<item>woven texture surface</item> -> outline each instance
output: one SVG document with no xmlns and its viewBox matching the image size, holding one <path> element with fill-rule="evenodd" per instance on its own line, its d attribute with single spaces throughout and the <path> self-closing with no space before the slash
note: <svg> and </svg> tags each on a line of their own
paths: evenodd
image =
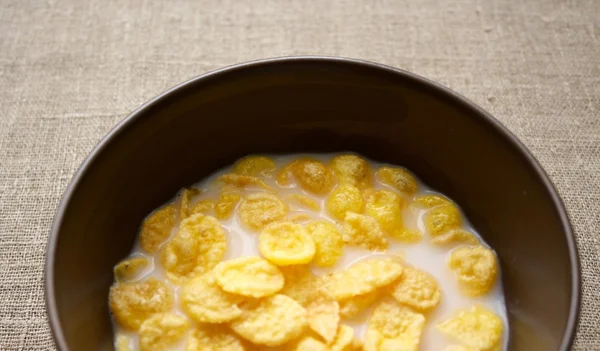
<svg viewBox="0 0 600 351">
<path fill-rule="evenodd" d="M 61 195 L 79 164 L 103 135 L 138 105 L 175 84 L 212 69 L 247 60 L 294 54 L 324 54 L 362 58 L 406 69 L 451 87 L 491 112 L 526 144 L 546 169 L 564 199 L 576 231 L 583 271 L 583 304 L 575 350 L 600 350 L 600 41 L 600 1 L 500 0 L 357 0 L 322 1 L 318 0 L 189 1 L 105 0 L 101 1 L 53 0 L 0 0 L 0 350 L 54 350 L 46 317 L 43 294 L 43 263 L 49 227 Z"/>
</svg>

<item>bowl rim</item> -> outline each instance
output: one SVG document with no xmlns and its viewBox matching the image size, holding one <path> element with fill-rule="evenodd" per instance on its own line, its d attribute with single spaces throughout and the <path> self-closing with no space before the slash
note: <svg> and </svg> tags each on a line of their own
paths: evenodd
<svg viewBox="0 0 600 351">
<path fill-rule="evenodd" d="M 231 65 L 204 73 L 187 80 L 172 87 L 139 106 L 116 125 L 101 139 L 86 157 L 73 176 L 65 190 L 56 211 L 49 234 L 44 267 L 44 285 L 47 316 L 53 338 L 58 349 L 62 351 L 69 350 L 59 319 L 54 288 L 54 269 L 56 248 L 60 229 L 66 211 L 72 198 L 73 194 L 88 171 L 89 167 L 115 137 L 123 132 L 126 127 L 143 118 L 147 111 L 164 102 L 172 95 L 186 88 L 191 88 L 209 78 L 217 78 L 222 75 L 264 66 L 303 62 L 321 64 L 339 64 L 364 68 L 397 76 L 430 89 L 479 116 L 483 122 L 493 128 L 509 143 L 522 153 L 551 196 L 554 206 L 558 211 L 566 237 L 571 267 L 571 286 L 572 292 L 569 315 L 559 350 L 566 351 L 570 349 L 574 341 L 579 321 L 581 298 L 581 269 L 576 239 L 565 207 L 553 183 L 538 161 L 522 142 L 499 121 L 489 113 L 464 96 L 436 82 L 405 70 L 374 62 L 358 59 L 344 57 L 317 55 L 302 55 L 277 57 L 255 60 Z"/>
</svg>

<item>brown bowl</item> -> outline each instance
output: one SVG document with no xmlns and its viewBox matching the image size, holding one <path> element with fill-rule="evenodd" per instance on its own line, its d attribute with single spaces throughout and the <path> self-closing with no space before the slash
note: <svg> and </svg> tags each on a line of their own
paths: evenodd
<svg viewBox="0 0 600 351">
<path fill-rule="evenodd" d="M 211 72 L 175 87 L 137 109 L 107 135 L 91 153 L 73 178 L 61 202 L 51 230 L 46 263 L 46 294 L 49 318 L 56 343 L 60 350 L 112 350 L 113 338 L 107 301 L 113 266 L 130 252 L 141 221 L 149 212 L 168 200 L 175 192 L 248 153 L 328 152 L 351 150 L 376 160 L 406 166 L 428 184 L 457 201 L 473 224 L 499 255 L 510 323 L 509 350 L 568 350 L 575 334 L 580 300 L 580 273 L 575 241 L 564 206 L 544 171 L 523 145 L 494 118 L 471 102 L 442 86 L 407 72 L 377 64 L 347 59 L 319 57 L 292 57 L 251 62 Z"/>
</svg>

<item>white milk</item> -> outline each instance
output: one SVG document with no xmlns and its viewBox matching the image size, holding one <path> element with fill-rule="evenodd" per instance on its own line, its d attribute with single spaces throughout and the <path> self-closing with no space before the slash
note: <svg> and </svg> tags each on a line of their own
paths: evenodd
<svg viewBox="0 0 600 351">
<path fill-rule="evenodd" d="M 431 274 L 437 281 L 442 292 L 441 304 L 434 310 L 426 315 L 427 319 L 419 350 L 428 351 L 441 351 L 446 345 L 460 344 L 447 338 L 435 329 L 435 325 L 453 315 L 457 310 L 467 308 L 477 304 L 483 306 L 497 314 L 504 322 L 503 350 L 507 348 L 508 332 L 508 325 L 505 302 L 501 281 L 501 274 L 499 274 L 494 288 L 486 296 L 475 298 L 462 295 L 459 290 L 453 274 L 446 265 L 447 259 L 452 249 L 431 245 L 424 234 L 424 239 L 415 244 L 403 244 L 388 236 L 389 244 L 388 254 L 399 254 L 408 263 Z M 291 155 L 264 155 L 272 158 L 278 167 L 271 178 L 263 178 L 266 184 L 278 190 L 281 198 L 285 200 L 287 194 L 302 194 L 310 197 L 320 204 L 321 211 L 318 215 L 290 202 L 290 216 L 301 212 L 315 218 L 326 219 L 336 224 L 341 231 L 343 225 L 326 213 L 324 204 L 326 196 L 319 196 L 309 193 L 294 185 L 284 188 L 276 184 L 274 177 L 280 169 L 297 158 L 312 158 L 328 164 L 336 154 L 295 154 Z M 257 245 L 258 233 L 250 233 L 240 224 L 235 211 L 230 219 L 221 222 L 227 232 L 228 248 L 225 260 L 243 256 L 260 256 Z M 137 239 L 131 256 L 144 256 L 152 263 L 141 273 L 139 279 L 154 277 L 168 283 L 175 291 L 176 300 L 174 312 L 185 316 L 177 301 L 179 287 L 170 283 L 166 278 L 160 262 L 160 249 L 154 256 L 144 253 Z M 346 268 L 355 262 L 370 256 L 383 254 L 345 245 L 344 254 L 337 264 L 331 268 L 314 267 L 313 272 L 318 275 Z M 193 199 L 192 204 L 205 199 L 217 200 L 219 196 L 218 187 L 215 181 L 218 176 L 231 172 L 232 168 L 228 167 L 193 185 L 204 191 Z M 418 213 L 412 213 L 406 209 L 404 213 L 405 226 L 425 232 L 422 220 L 423 210 Z M 366 330 L 366 323 L 370 310 L 349 321 L 342 321 L 354 328 L 357 336 L 362 339 Z M 138 350 L 136 333 L 126 332 L 113 322 L 115 332 L 132 337 L 132 350 Z M 434 190 L 419 181 L 419 192 L 416 196 L 427 194 L 437 194 Z M 483 245 L 487 245 L 481 238 L 475 228 L 471 226 L 467 218 L 463 216 L 464 228 L 477 235 Z M 375 189 L 391 189 L 386 185 L 375 181 Z M 369 161 L 372 171 L 384 165 Z M 250 190 L 243 190 L 241 194 L 262 191 L 257 188 Z M 185 342 L 183 342 L 172 350 L 183 350 Z M 176 232 L 174 228 L 172 235 Z"/>
</svg>

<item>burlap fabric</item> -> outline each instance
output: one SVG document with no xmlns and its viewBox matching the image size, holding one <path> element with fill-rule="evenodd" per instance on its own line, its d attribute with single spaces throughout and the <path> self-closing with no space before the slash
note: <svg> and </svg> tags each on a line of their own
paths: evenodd
<svg viewBox="0 0 600 351">
<path fill-rule="evenodd" d="M 54 350 L 46 317 L 43 293 L 43 263 L 49 227 L 62 193 L 79 164 L 104 134 L 138 105 L 177 83 L 204 72 L 230 64 L 259 58 L 295 54 L 328 54 L 367 59 L 403 68 L 437 81 L 461 93 L 491 112 L 526 144 L 547 170 L 563 197 L 576 230 L 584 277 L 582 313 L 575 350 L 600 350 L 600 0 L 551 1 L 419 0 L 350 0 L 156 1 L 0 0 L 0 350 Z"/>
</svg>

